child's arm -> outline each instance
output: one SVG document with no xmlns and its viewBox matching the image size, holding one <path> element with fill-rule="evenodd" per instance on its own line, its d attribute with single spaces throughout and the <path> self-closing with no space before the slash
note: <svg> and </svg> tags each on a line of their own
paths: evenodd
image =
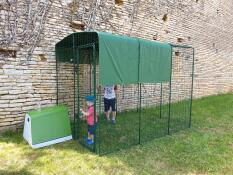
<svg viewBox="0 0 233 175">
<path fill-rule="evenodd" d="M 118 89 L 117 85 L 114 85 L 114 91 L 116 92 Z"/>
<path fill-rule="evenodd" d="M 84 116 L 89 116 L 89 112 L 88 111 L 86 112 L 82 109 L 80 109 L 80 110 Z"/>
</svg>

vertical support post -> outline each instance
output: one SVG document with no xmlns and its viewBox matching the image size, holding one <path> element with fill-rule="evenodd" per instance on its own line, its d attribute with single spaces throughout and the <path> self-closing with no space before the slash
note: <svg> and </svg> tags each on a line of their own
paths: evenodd
<svg viewBox="0 0 233 175">
<path fill-rule="evenodd" d="M 163 94 L 162 90 L 163 88 L 162 83 L 161 81 L 160 88 L 160 120 L 162 117 L 162 102 L 163 104 L 162 99 Z"/>
<path fill-rule="evenodd" d="M 100 131 L 101 127 L 100 123 L 101 123 L 99 119 L 98 128 L 98 143 L 99 151 L 98 149 L 99 153 L 100 156 L 101 152 L 101 142 L 100 144 L 101 139 L 99 138 L 101 138 Z M 101 115 L 101 100 L 102 98 L 101 97 L 102 91 L 100 86 L 99 88 L 99 118 Z"/>
<path fill-rule="evenodd" d="M 95 44 L 93 44 L 92 61 L 93 59 L 93 75 L 94 73 L 93 78 L 93 82 L 94 80 L 93 84 L 94 88 L 93 86 L 94 97 L 96 98 L 96 51 Z M 94 132 L 94 144 L 93 151 L 96 152 L 96 100 L 94 100 L 94 123 L 95 127 Z"/>
<path fill-rule="evenodd" d="M 142 105 L 142 101 L 141 97 L 142 99 L 141 88 L 141 83 L 138 83 L 138 92 L 139 96 L 138 94 L 139 98 L 139 144 L 141 144 L 141 119 Z M 140 47 L 140 43 L 139 41 L 139 46 L 138 51 L 139 49 L 138 64 L 138 82 L 140 82 L 140 60 L 141 56 Z"/>
<path fill-rule="evenodd" d="M 138 94 L 136 95 L 138 95 L 137 106 L 137 110 L 138 114 L 140 110 L 139 111 L 140 105 L 140 85 L 139 84 L 141 83 L 136 84 L 138 85 L 138 89 L 137 87 Z"/>
<path fill-rule="evenodd" d="M 169 111 L 168 116 L 168 135 L 170 135 L 170 125 L 171 111 L 171 100 L 172 86 L 171 88 L 172 84 L 171 82 L 172 80 L 172 67 L 173 69 L 172 62 L 172 57 L 173 59 L 172 54 L 173 48 L 171 44 L 171 65 L 170 74 L 169 89 L 169 109 L 168 113 Z"/>
<path fill-rule="evenodd" d="M 58 83 L 58 61 L 57 48 L 56 50 L 56 54 L 55 52 L 56 56 L 56 105 L 58 105 L 58 94 L 59 90 Z"/>
<path fill-rule="evenodd" d="M 141 106 L 142 102 L 142 98 L 141 100 L 142 97 L 141 92 L 141 83 L 139 83 L 139 144 L 141 144 L 141 116 L 142 104 Z"/>
<path fill-rule="evenodd" d="M 78 127 L 79 123 L 78 122 L 80 114 L 80 100 L 79 85 L 79 50 L 78 48 L 76 53 L 77 55 L 76 59 L 77 58 L 76 64 L 75 68 L 76 66 L 77 81 L 77 114 L 76 113 L 75 117 L 77 116 L 77 121 L 75 121 L 75 134 L 78 135 Z M 74 104 L 76 105 L 76 94 L 75 96 L 75 100 Z M 74 82 L 76 80 L 75 78 Z M 76 88 L 75 91 L 76 93 Z"/>
<path fill-rule="evenodd" d="M 93 58 L 93 54 L 91 54 L 90 57 L 89 62 L 90 60 L 90 68 L 89 66 L 90 71 L 89 69 L 90 73 L 89 72 L 90 77 L 88 78 L 90 78 L 89 81 L 89 95 L 91 95 L 92 91 L 92 63 L 91 65 L 92 60 L 96 58 Z"/>
<path fill-rule="evenodd" d="M 75 86 L 76 82 L 76 78 L 75 74 L 76 76 L 76 70 L 77 72 L 75 64 L 76 60 L 75 58 L 76 58 L 75 42 L 74 34 L 72 39 L 73 41 L 73 70 L 74 68 L 73 72 L 74 76 L 73 74 L 74 82 L 74 87 L 73 85 L 74 91 L 74 93 L 73 91 L 74 95 L 74 102 L 73 106 L 74 104 L 74 109 L 73 114 L 74 112 L 73 117 L 73 123 L 74 121 L 73 126 L 74 124 L 73 129 L 74 135 L 74 139 L 76 139 L 76 84 Z"/>
<path fill-rule="evenodd" d="M 193 48 L 192 47 L 193 53 L 192 68 L 192 78 L 191 87 L 190 102 L 190 107 L 189 122 L 189 129 L 191 127 L 191 123 L 192 113 L 192 107 L 193 93 L 193 89 L 194 75 L 194 63 L 195 49 Z"/>
<path fill-rule="evenodd" d="M 115 99 L 116 111 L 116 117 L 118 114 L 118 93 L 115 93 L 116 95 Z M 118 85 L 115 85 L 114 84 L 114 91 L 116 92 L 115 89 L 115 86 L 116 86 Z M 117 89 L 119 87 L 116 87 Z"/>
<path fill-rule="evenodd" d="M 75 103 L 76 99 L 76 91 L 75 93 L 76 89 L 75 82 L 76 84 L 75 80 L 76 78 L 75 74 L 76 76 L 76 67 L 74 62 L 73 64 L 73 70 L 74 68 L 73 72 L 74 76 L 73 74 L 74 82 L 74 87 L 73 85 L 74 91 L 74 93 L 73 91 L 74 95 L 74 105 L 73 103 L 74 107 L 74 114 L 73 118 L 74 116 L 73 120 L 74 124 L 73 122 L 74 125 L 73 127 L 74 135 L 74 139 L 76 139 L 76 101 Z"/>
</svg>

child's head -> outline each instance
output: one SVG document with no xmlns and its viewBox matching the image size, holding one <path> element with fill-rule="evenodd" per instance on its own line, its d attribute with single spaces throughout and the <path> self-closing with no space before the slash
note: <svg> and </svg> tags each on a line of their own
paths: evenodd
<svg viewBox="0 0 233 175">
<path fill-rule="evenodd" d="M 93 106 L 94 103 L 89 101 L 86 101 L 87 106 Z"/>
<path fill-rule="evenodd" d="M 89 95 L 91 96 L 86 96 L 85 98 L 87 105 L 88 106 L 92 106 L 94 104 L 95 98 L 96 97 Z"/>
</svg>

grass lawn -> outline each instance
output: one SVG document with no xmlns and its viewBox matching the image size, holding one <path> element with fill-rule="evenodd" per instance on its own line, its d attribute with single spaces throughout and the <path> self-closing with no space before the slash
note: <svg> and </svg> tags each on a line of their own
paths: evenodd
<svg viewBox="0 0 233 175">
<path fill-rule="evenodd" d="M 161 106 L 149 106 L 142 108 L 141 113 L 141 119 L 139 110 L 135 109 L 122 112 L 117 114 L 117 124 L 113 125 L 111 122 L 107 122 L 104 113 L 101 113 L 99 117 L 98 122 L 96 129 L 96 147 L 93 145 L 88 145 L 84 140 L 84 138 L 87 138 L 87 125 L 85 120 L 78 120 L 78 141 L 85 146 L 94 152 L 94 148 L 96 148 L 96 153 L 103 155 L 115 152 L 119 150 L 131 147 L 140 143 L 143 144 L 148 141 L 168 135 L 169 104 L 166 104 Z M 190 100 L 184 100 L 179 102 L 171 104 L 171 108 L 170 127 L 169 131 L 172 133 L 189 128 L 190 104 Z"/>
<path fill-rule="evenodd" d="M 142 146 L 137 146 L 111 154 L 100 157 L 90 152 L 78 144 L 74 141 L 70 141 L 65 143 L 55 145 L 42 149 L 32 150 L 22 138 L 22 132 L 15 133 L 7 132 L 0 136 L 0 174 L 8 175 L 9 174 L 71 174 L 83 174 L 87 175 L 92 174 L 98 175 L 103 174 L 187 174 L 191 175 L 196 174 L 233 174 L 233 94 L 214 96 L 193 101 L 193 117 L 192 128 L 181 131 L 170 136 L 167 136 L 147 142 Z"/>
</svg>

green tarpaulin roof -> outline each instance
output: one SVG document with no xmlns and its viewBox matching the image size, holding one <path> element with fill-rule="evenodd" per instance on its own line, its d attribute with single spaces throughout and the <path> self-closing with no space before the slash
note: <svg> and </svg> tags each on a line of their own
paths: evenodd
<svg viewBox="0 0 233 175">
<path fill-rule="evenodd" d="M 100 80 L 100 85 L 122 84 L 151 83 L 166 82 L 170 80 L 171 69 L 171 65 L 172 49 L 170 44 L 162 43 L 119 35 L 114 35 L 109 33 L 99 32 L 78 32 L 70 35 L 62 40 L 56 44 L 56 56 L 58 61 L 67 62 L 74 62 L 77 57 L 77 49 L 81 46 L 93 43 L 97 47 L 98 55 L 97 54 L 98 59 Z M 79 63 L 85 64 L 89 63 L 84 59 L 80 58 Z"/>
</svg>

